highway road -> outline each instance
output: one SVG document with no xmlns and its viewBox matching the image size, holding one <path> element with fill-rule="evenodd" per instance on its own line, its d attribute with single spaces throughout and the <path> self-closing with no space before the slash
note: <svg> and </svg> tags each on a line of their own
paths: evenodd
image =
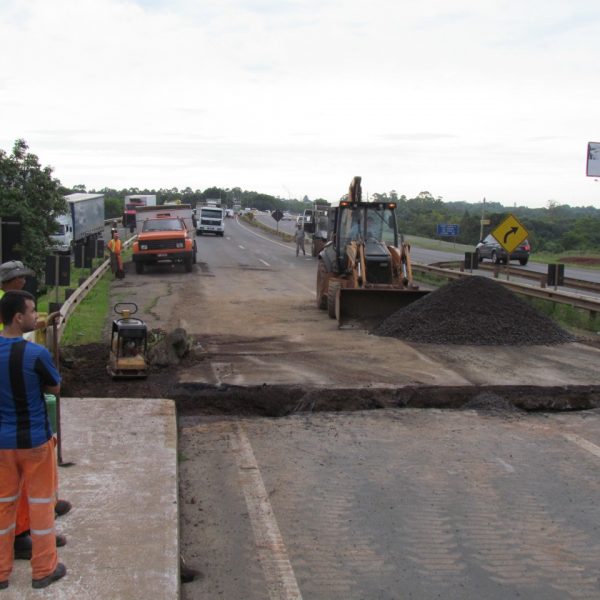
<svg viewBox="0 0 600 600">
<path fill-rule="evenodd" d="M 415 262 L 423 264 L 429 264 L 446 261 L 460 260 L 464 260 L 464 253 L 450 250 L 446 251 L 427 249 L 413 245 L 411 251 L 412 258 Z M 565 276 L 589 281 L 600 282 L 600 270 L 596 269 L 584 269 L 566 265 L 565 268 Z M 270 227 L 276 228 L 276 223 L 269 214 L 259 213 L 255 216 L 259 221 Z M 541 273 L 547 273 L 547 264 L 537 263 L 533 260 L 524 268 Z M 293 233 L 296 224 L 296 220 L 290 221 L 279 221 L 279 229 L 288 233 Z M 510 265 L 516 268 L 521 268 L 517 261 L 513 261 Z M 486 263 L 492 263 L 486 260 Z M 535 253 L 533 256 L 535 260 Z"/>
<path fill-rule="evenodd" d="M 294 246 L 230 219 L 224 237 L 198 236 L 198 261 L 191 274 L 179 266 L 161 265 L 137 276 L 127 264 L 127 278 L 113 283 L 114 299 L 136 301 L 150 329 L 183 327 L 199 340 L 199 359 L 178 371 L 161 371 L 160 377 L 176 380 L 191 395 L 179 417 L 181 549 L 189 565 L 200 569 L 204 577 L 182 587 L 182 600 L 322 599 L 327 600 L 526 599 L 600 598 L 600 483 L 600 412 L 527 413 L 516 410 L 492 383 L 533 395 L 532 385 L 594 385 L 600 352 L 581 344 L 534 348 L 433 346 L 368 335 L 365 331 L 341 330 L 314 303 L 315 258 L 295 256 Z M 347 412 L 364 406 L 365 394 L 394 393 L 409 386 L 434 386 L 426 389 L 472 389 L 472 404 L 458 410 L 404 408 Z M 299 398 L 293 412 L 277 419 L 253 416 L 289 403 L 289 398 Z M 336 412 L 313 412 L 334 390 Z M 239 407 L 236 416 L 214 415 L 233 404 Z M 210 414 L 202 410 L 206 391 L 213 393 Z M 252 385 L 254 397 L 244 392 Z"/>
</svg>

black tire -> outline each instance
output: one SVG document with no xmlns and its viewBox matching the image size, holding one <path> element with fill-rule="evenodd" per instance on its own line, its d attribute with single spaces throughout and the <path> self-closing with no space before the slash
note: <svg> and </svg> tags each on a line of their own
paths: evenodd
<svg viewBox="0 0 600 600">
<path fill-rule="evenodd" d="M 192 257 L 192 263 L 195 264 L 197 263 L 197 248 L 195 242 L 194 243 Z"/>
<path fill-rule="evenodd" d="M 496 251 L 492 251 L 490 259 L 496 264 L 501 264 L 501 260 Z"/>
<path fill-rule="evenodd" d="M 189 273 L 190 272 L 192 271 L 192 258 L 190 257 L 185 259 L 184 258 L 184 263 L 185 271 Z"/>
<path fill-rule="evenodd" d="M 337 292 L 340 288 L 340 284 L 337 282 L 330 282 L 328 290 L 327 299 L 327 309 L 329 317 L 336 320 L 336 300 Z"/>
<path fill-rule="evenodd" d="M 144 263 L 140 262 L 136 262 L 135 265 L 135 269 L 137 274 L 143 274 L 144 272 Z"/>
<path fill-rule="evenodd" d="M 528 258 L 522 258 L 524 259 L 519 259 L 519 262 L 521 266 L 523 266 L 527 265 L 528 262 Z"/>
<path fill-rule="evenodd" d="M 316 289 L 316 299 L 317 307 L 322 310 L 327 309 L 327 295 L 325 290 L 323 289 L 325 284 L 326 272 L 325 266 L 322 261 L 319 261 L 317 272 Z"/>
</svg>

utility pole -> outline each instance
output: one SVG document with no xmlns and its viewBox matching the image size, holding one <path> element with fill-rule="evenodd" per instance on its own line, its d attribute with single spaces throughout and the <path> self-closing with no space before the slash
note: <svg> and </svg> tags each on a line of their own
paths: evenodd
<svg viewBox="0 0 600 600">
<path fill-rule="evenodd" d="M 480 241 L 483 240 L 483 231 L 485 216 L 485 204 L 486 200 L 484 196 L 482 206 L 482 210 L 480 222 L 480 235 L 479 237 Z"/>
</svg>

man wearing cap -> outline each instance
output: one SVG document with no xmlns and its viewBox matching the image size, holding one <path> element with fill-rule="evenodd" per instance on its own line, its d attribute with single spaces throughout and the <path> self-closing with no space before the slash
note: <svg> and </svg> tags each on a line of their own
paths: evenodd
<svg viewBox="0 0 600 600">
<path fill-rule="evenodd" d="M 24 487 L 21 494 L 17 509 L 14 549 L 16 559 L 31 559 L 32 553 L 32 541 L 30 535 L 29 508 L 27 491 Z M 35 275 L 33 271 L 25 266 L 21 261 L 7 261 L 0 265 L 0 301 L 7 291 L 21 291 L 25 285 L 27 276 Z M 66 500 L 58 499 L 55 505 L 55 516 L 61 516 L 69 512 L 73 506 Z M 56 535 L 57 546 L 64 546 L 67 542 L 66 537 L 62 535 Z M 45 329 L 46 323 L 40 319 L 36 324 L 35 329 Z M 3 329 L 2 319 L 0 315 L 0 333 Z"/>
</svg>

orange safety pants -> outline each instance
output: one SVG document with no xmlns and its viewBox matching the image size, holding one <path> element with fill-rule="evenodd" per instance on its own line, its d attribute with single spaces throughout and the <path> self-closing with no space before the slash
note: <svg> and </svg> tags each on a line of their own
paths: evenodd
<svg viewBox="0 0 600 600">
<path fill-rule="evenodd" d="M 55 570 L 58 560 L 54 524 L 55 495 L 57 486 L 57 466 L 55 452 L 55 439 L 53 438 L 41 446 L 30 449 L 0 449 L 0 581 L 8 580 L 12 570 L 14 553 L 13 549 L 16 526 L 16 515 L 20 489 L 25 488 L 29 505 L 30 528 L 32 540 L 32 553 L 31 566 L 33 579 L 45 578 Z"/>
</svg>

